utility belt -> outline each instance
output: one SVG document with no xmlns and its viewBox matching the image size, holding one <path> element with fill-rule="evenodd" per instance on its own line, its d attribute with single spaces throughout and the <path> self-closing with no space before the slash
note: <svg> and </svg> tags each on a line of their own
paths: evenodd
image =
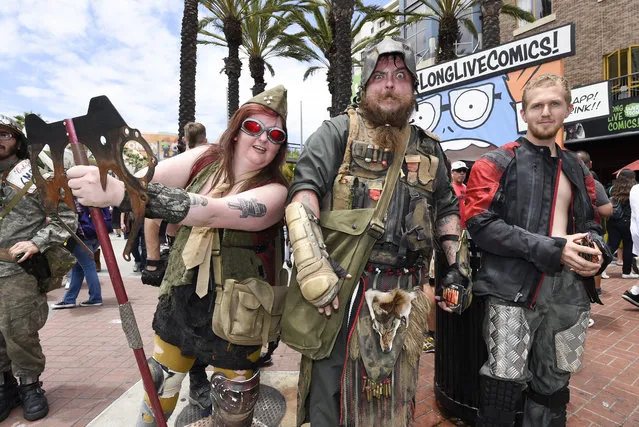
<svg viewBox="0 0 639 427">
<path fill-rule="evenodd" d="M 361 276 L 368 282 L 367 289 L 373 289 L 385 292 L 394 289 L 400 289 L 409 290 L 421 284 L 423 275 L 423 268 L 421 264 L 410 268 L 397 268 L 376 264 L 368 263 Z"/>
<path fill-rule="evenodd" d="M 395 268 L 399 269 L 404 268 L 409 268 L 423 264 L 422 256 L 422 252 L 407 250 L 406 246 L 399 246 L 391 242 L 387 242 L 383 243 L 377 243 L 370 254 L 368 263 L 383 268 Z"/>
</svg>

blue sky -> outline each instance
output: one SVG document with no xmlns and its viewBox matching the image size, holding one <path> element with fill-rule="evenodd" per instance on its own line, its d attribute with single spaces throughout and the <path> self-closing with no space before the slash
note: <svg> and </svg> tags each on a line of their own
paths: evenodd
<svg viewBox="0 0 639 427">
<path fill-rule="evenodd" d="M 48 122 L 86 114 L 89 98 L 100 95 L 107 95 L 130 126 L 135 127 L 146 133 L 166 132 L 177 133 L 179 86 L 179 39 L 183 2 L 177 0 L 1 0 L 0 18 L 0 113 L 13 116 L 28 111 L 39 113 Z M 288 89 L 290 141 L 297 142 L 300 138 L 300 101 L 302 101 L 304 139 L 328 117 L 326 109 L 330 102 L 324 72 L 320 72 L 303 82 L 302 76 L 307 66 L 290 60 L 274 60 L 273 65 L 276 70 L 275 77 L 266 76 L 268 87 L 283 83 Z M 210 139 L 220 134 L 226 125 L 225 106 L 226 76 L 221 73 L 225 48 L 198 45 L 198 61 L 196 91 L 196 119 L 206 125 Z M 252 83 L 245 63 L 240 82 L 240 103 L 250 98 Z"/>
</svg>

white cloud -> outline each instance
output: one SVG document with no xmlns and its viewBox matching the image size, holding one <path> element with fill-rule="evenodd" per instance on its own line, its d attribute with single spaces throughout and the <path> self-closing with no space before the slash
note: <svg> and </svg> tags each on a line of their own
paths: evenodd
<svg viewBox="0 0 639 427">
<path fill-rule="evenodd" d="M 86 114 L 90 97 L 106 94 L 129 125 L 148 133 L 168 131 L 176 133 L 178 124 L 180 30 L 183 3 L 172 0 L 51 0 L 47 2 L 36 0 L 2 0 L 0 11 L 0 55 L 4 56 L 0 69 L 3 77 L 0 81 L 0 113 L 16 114 L 29 111 L 39 112 L 46 121 L 55 121 Z M 284 83 L 288 90 L 288 118 L 289 140 L 295 144 L 300 142 L 300 101 L 303 101 L 303 133 L 305 139 L 328 117 L 327 108 L 330 102 L 324 73 L 319 73 L 302 83 L 302 76 L 308 65 L 289 60 L 273 60 L 276 76 L 265 75 L 269 87 Z M 226 98 L 227 76 L 220 73 L 226 52 L 224 48 L 199 45 L 198 50 L 196 93 L 196 118 L 207 126 L 210 138 L 219 135 L 226 126 Z M 240 82 L 240 104 L 250 99 L 253 83 L 245 62 Z"/>
</svg>

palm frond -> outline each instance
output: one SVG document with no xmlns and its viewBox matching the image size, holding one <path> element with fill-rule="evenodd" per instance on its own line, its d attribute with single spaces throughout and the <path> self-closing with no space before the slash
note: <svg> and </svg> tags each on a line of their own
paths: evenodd
<svg viewBox="0 0 639 427">
<path fill-rule="evenodd" d="M 531 12 L 523 10 L 514 5 L 504 3 L 501 10 L 502 14 L 526 21 L 527 22 L 535 22 L 535 17 Z"/>
<path fill-rule="evenodd" d="M 308 77 L 312 76 L 313 75 L 319 70 L 320 70 L 325 67 L 314 66 L 313 67 L 309 67 L 305 72 L 303 76 L 303 81 L 306 81 Z"/>
</svg>

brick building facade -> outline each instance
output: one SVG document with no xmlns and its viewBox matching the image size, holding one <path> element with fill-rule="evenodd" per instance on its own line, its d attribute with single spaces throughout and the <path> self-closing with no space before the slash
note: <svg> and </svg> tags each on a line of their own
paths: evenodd
<svg viewBox="0 0 639 427">
<path fill-rule="evenodd" d="M 582 139 L 565 140 L 566 147 L 572 150 L 587 150 L 592 157 L 594 169 L 603 183 L 610 183 L 614 177 L 615 171 L 632 161 L 639 159 L 639 119 L 634 114 L 625 116 L 639 100 L 639 0 L 504 0 L 504 4 L 532 4 L 538 8 L 551 6 L 549 15 L 540 17 L 536 22 L 519 24 L 515 19 L 502 15 L 500 20 L 501 42 L 503 43 L 571 23 L 575 23 L 575 55 L 564 59 L 564 73 L 573 87 L 609 80 L 611 111 L 609 116 L 582 123 L 586 137 Z"/>
<path fill-rule="evenodd" d="M 565 74 L 568 78 L 572 86 L 579 86 L 598 81 L 604 80 L 603 63 L 603 57 L 619 49 L 625 49 L 634 44 L 639 44 L 639 0 L 552 0 L 552 14 L 542 18 L 535 23 L 519 26 L 515 19 L 501 14 L 500 22 L 501 42 L 505 43 L 519 37 L 523 37 L 540 32 L 569 23 L 575 23 L 575 35 L 576 55 L 565 59 Z M 517 0 L 504 0 L 504 4 L 516 4 Z"/>
</svg>

